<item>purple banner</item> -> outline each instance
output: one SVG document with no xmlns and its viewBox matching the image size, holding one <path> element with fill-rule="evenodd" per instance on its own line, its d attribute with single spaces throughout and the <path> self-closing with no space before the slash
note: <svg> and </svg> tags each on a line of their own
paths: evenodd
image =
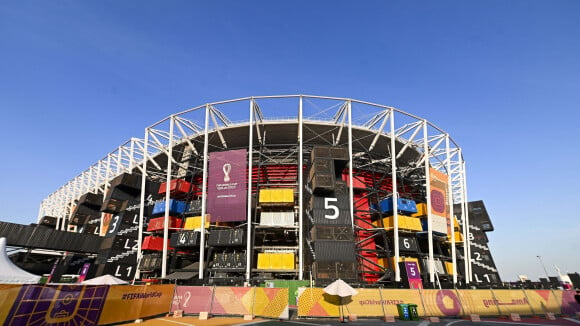
<svg viewBox="0 0 580 326">
<path fill-rule="evenodd" d="M 90 263 L 85 263 L 82 268 L 78 279 L 77 282 L 78 283 L 82 283 L 85 279 L 91 265 Z"/>
<path fill-rule="evenodd" d="M 222 152 L 210 152 L 209 159 L 208 193 L 207 206 L 207 211 L 211 216 L 211 222 L 244 221 L 246 220 L 247 190 L 246 182 L 247 160 L 247 149 L 241 149 Z"/>
<path fill-rule="evenodd" d="M 408 261 L 404 263 L 406 271 L 408 281 L 409 281 L 410 288 L 415 289 L 421 289 L 423 288 L 422 281 L 418 266 L 416 262 L 410 262 Z"/>
</svg>

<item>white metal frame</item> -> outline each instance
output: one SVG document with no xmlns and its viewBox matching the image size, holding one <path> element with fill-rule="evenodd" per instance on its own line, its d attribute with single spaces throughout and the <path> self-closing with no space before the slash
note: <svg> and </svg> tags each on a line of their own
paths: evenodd
<svg viewBox="0 0 580 326">
<path fill-rule="evenodd" d="M 227 141 L 222 134 L 222 130 L 231 126 L 248 124 L 249 129 L 248 150 L 250 169 L 252 164 L 254 128 L 261 143 L 260 126 L 265 121 L 288 121 L 288 119 L 264 115 L 256 101 L 296 100 L 296 116 L 289 118 L 298 122 L 297 141 L 298 147 L 299 172 L 303 169 L 303 146 L 316 140 L 304 138 L 304 129 L 309 121 L 336 125 L 337 135 L 319 135 L 320 139 L 332 136 L 332 144 L 337 145 L 346 126 L 350 162 L 349 166 L 353 167 L 353 161 L 358 154 L 353 152 L 353 143 L 360 141 L 353 138 L 353 128 L 372 131 L 374 136 L 366 151 L 372 152 L 383 135 L 391 141 L 387 146 L 389 153 L 384 153 L 386 158 L 378 162 L 390 168 L 392 176 L 405 171 L 408 166 L 398 166 L 397 161 L 411 148 L 422 155 L 415 165 L 424 166 L 425 184 L 429 188 L 429 167 L 436 169 L 449 176 L 449 204 L 452 210 L 454 204 L 461 204 L 461 212 L 451 212 L 451 216 L 457 215 L 463 228 L 466 283 L 471 282 L 471 271 L 468 230 L 467 193 L 466 189 L 465 164 L 461 149 L 453 139 L 445 132 L 426 120 L 392 107 L 352 99 L 304 95 L 282 95 L 248 97 L 205 104 L 172 115 L 146 128 L 144 139 L 132 138 L 117 148 L 51 194 L 41 202 L 38 219 L 46 215 L 57 217 L 60 229 L 64 229 L 65 222 L 70 218 L 73 208 L 80 196 L 88 192 L 106 194 L 110 180 L 122 173 L 131 173 L 135 171 L 143 175 L 142 185 L 144 190 L 145 179 L 151 176 L 150 170 L 165 171 L 165 182 L 170 182 L 174 176 L 172 166 L 180 166 L 172 157 L 172 150 L 176 145 L 185 144 L 194 154 L 203 156 L 202 217 L 201 233 L 205 232 L 206 197 L 208 153 L 216 148 L 209 148 L 209 133 L 218 137 L 222 149 L 228 149 Z M 249 102 L 249 122 L 233 123 L 220 108 L 227 106 L 243 106 Z M 429 238 L 430 282 L 435 282 L 433 263 L 433 241 L 431 229 L 431 218 L 429 217 Z M 454 271 L 453 283 L 457 282 L 455 241 L 452 235 L 452 252 Z M 303 248 L 300 240 L 299 255 L 299 278 L 303 279 Z M 162 153 L 169 158 L 167 166 L 162 167 L 153 159 Z M 398 232 L 394 232 L 395 260 L 399 260 Z M 302 208 L 302 187 L 305 182 L 299 173 L 299 204 Z M 203 152 L 193 144 L 192 138 L 204 139 Z M 168 210 L 166 206 L 166 218 L 163 236 L 168 237 Z M 248 251 L 246 279 L 250 278 L 250 255 Z M 400 281 L 399 264 L 395 264 L 395 278 Z M 301 208 L 298 215 L 301 235 L 303 217 Z M 398 231 L 398 214 L 394 213 L 395 230 Z M 140 231 L 142 230 L 143 211 L 140 211 Z M 427 191 L 427 206 L 430 215 L 430 199 Z M 397 190 L 397 180 L 393 177 L 393 189 Z M 204 252 L 200 249 L 200 261 L 204 261 Z M 398 194 L 395 190 L 393 194 L 395 206 Z M 251 228 L 248 222 L 248 240 L 251 235 Z M 164 245 L 163 256 L 167 257 L 167 247 Z M 352 168 L 348 177 L 352 185 Z M 232 115 L 236 115 L 244 110 L 237 109 Z M 357 115 L 353 110 L 360 110 L 363 114 Z M 145 200 L 143 193 L 141 199 L 142 208 Z M 139 241 L 139 253 L 142 239 L 140 232 Z M 165 197 L 169 206 L 169 191 Z M 163 265 L 162 278 L 167 273 Z M 351 204 L 351 218 L 355 214 Z M 198 277 L 202 277 L 203 263 Z M 206 246 L 202 235 L 201 246 Z M 352 186 L 349 195 L 353 200 Z M 315 103 L 325 103 L 323 108 Z M 397 143 L 404 145 L 397 150 Z M 307 107 L 315 111 L 307 113 Z"/>
</svg>

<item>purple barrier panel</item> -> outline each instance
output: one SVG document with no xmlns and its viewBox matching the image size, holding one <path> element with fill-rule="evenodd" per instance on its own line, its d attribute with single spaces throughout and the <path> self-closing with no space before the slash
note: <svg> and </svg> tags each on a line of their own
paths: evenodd
<svg viewBox="0 0 580 326">
<path fill-rule="evenodd" d="M 561 312 L 562 314 L 573 315 L 578 312 L 580 312 L 580 304 L 576 302 L 575 297 L 576 291 L 572 290 L 565 290 L 563 291 L 562 292 L 562 297 Z"/>
<path fill-rule="evenodd" d="M 96 325 L 102 311 L 109 286 L 56 285 L 23 285 L 12 307 L 5 320 L 5 325 L 29 325 L 33 324 L 52 325 Z"/>
</svg>

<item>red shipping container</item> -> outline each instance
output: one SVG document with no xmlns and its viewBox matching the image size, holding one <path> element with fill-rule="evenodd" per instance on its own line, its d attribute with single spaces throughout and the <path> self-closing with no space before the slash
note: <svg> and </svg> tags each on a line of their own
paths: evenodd
<svg viewBox="0 0 580 326">
<path fill-rule="evenodd" d="M 186 194 L 190 192 L 191 187 L 191 183 L 188 182 L 182 179 L 175 179 L 170 181 L 170 186 L 169 190 L 170 194 L 175 195 Z M 159 191 L 158 194 L 163 194 L 166 192 L 167 188 L 167 183 L 165 182 L 160 185 Z"/>
<path fill-rule="evenodd" d="M 148 232 L 162 230 L 164 229 L 164 217 L 160 217 L 158 218 L 154 218 L 150 220 L 147 229 Z M 180 218 L 173 217 L 169 217 L 169 230 L 176 229 L 180 229 L 182 226 L 182 219 Z"/>
<path fill-rule="evenodd" d="M 142 246 L 142 250 L 147 250 L 162 251 L 163 249 L 163 237 L 151 236 L 146 236 L 148 237 L 144 237 L 144 240 Z M 170 247 L 169 246 L 169 239 L 167 239 L 168 250 L 169 249 L 174 249 Z"/>
<path fill-rule="evenodd" d="M 361 179 L 364 179 L 364 177 L 360 176 L 353 176 L 353 188 L 363 190 L 367 188 L 365 182 Z M 342 180 L 346 182 L 348 187 L 349 185 L 350 178 L 348 173 L 343 173 L 342 176 Z"/>
</svg>

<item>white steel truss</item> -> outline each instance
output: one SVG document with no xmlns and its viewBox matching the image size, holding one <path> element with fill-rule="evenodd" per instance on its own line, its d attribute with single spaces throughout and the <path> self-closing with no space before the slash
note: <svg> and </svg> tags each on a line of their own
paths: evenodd
<svg viewBox="0 0 580 326">
<path fill-rule="evenodd" d="M 229 149 L 231 145 L 224 133 L 227 129 L 242 126 L 249 126 L 248 146 L 250 171 L 253 157 L 256 145 L 265 146 L 268 142 L 265 127 L 267 123 L 298 123 L 296 157 L 302 169 L 304 145 L 321 143 L 348 147 L 350 166 L 356 167 L 355 162 L 369 153 L 375 152 L 381 147 L 383 152 L 360 164 L 384 166 L 392 176 L 404 175 L 414 170 L 422 169 L 423 183 L 426 188 L 427 206 L 430 213 L 429 182 L 429 169 L 433 168 L 449 176 L 449 205 L 453 210 L 453 204 L 461 204 L 461 212 L 451 211 L 451 216 L 457 216 L 464 229 L 468 224 L 465 162 L 460 148 L 450 135 L 426 120 L 392 107 L 353 99 L 304 95 L 282 95 L 248 97 L 204 104 L 172 115 L 146 128 L 144 139 L 132 138 L 117 148 L 41 201 L 38 219 L 47 216 L 57 216 L 59 228 L 64 229 L 80 196 L 88 192 L 106 195 L 111 179 L 123 173 L 137 173 L 143 175 L 142 190 L 147 177 L 168 183 L 184 169 L 191 168 L 175 159 L 174 150 L 177 146 L 182 146 L 195 155 L 203 158 L 202 215 L 202 225 L 205 225 L 207 172 L 208 155 L 211 151 Z M 435 282 L 433 259 L 431 220 L 429 216 L 429 241 L 430 281 Z M 334 126 L 325 133 L 315 134 L 309 128 L 310 122 L 321 123 Z M 465 236 L 465 258 L 466 282 L 470 281 L 469 237 Z M 399 259 L 397 209 L 395 205 L 394 211 L 395 239 L 395 260 Z M 168 207 L 165 208 L 164 237 L 168 237 Z M 300 241 L 299 269 L 302 280 L 302 241 Z M 299 173 L 300 204 L 302 208 L 302 188 L 304 181 Z M 155 159 L 160 156 L 166 156 L 167 164 L 161 164 Z M 454 238 L 452 235 L 453 247 L 453 265 L 456 270 Z M 295 114 L 290 117 L 280 117 L 280 112 L 292 114 L 293 109 Z M 420 154 L 409 162 L 410 151 Z M 395 264 L 396 281 L 400 281 L 400 272 Z M 392 177 L 393 189 L 397 189 L 397 177 Z M 349 182 L 353 181 L 353 169 L 349 168 Z M 280 109 L 279 104 L 288 103 L 288 110 Z M 393 190 L 394 204 L 396 205 L 398 192 Z M 167 255 L 166 243 L 163 252 L 164 262 Z M 140 200 L 142 208 L 145 200 L 143 192 Z M 245 277 L 249 280 L 249 261 Z M 169 193 L 166 192 L 166 205 L 169 205 Z M 299 221 L 302 226 L 302 209 L 300 209 Z M 351 186 L 349 194 L 352 202 L 353 191 Z M 248 223 L 248 245 L 251 230 Z M 309 139 L 305 139 L 306 132 L 313 136 Z M 367 132 L 364 136 L 358 136 L 362 130 Z M 167 273 L 163 265 L 162 278 Z M 351 218 L 355 214 L 351 205 Z M 202 249 L 200 261 L 204 262 Z M 201 240 L 203 248 L 204 237 L 202 233 Z M 253 184 L 250 177 L 248 188 Z M 254 145 L 254 136 L 259 143 Z M 200 278 L 203 267 L 200 263 Z M 143 214 L 141 210 L 141 232 Z M 457 273 L 453 273 L 455 283 Z M 140 231 L 139 246 L 142 240 Z M 404 160 L 404 164 L 396 163 Z"/>
</svg>

